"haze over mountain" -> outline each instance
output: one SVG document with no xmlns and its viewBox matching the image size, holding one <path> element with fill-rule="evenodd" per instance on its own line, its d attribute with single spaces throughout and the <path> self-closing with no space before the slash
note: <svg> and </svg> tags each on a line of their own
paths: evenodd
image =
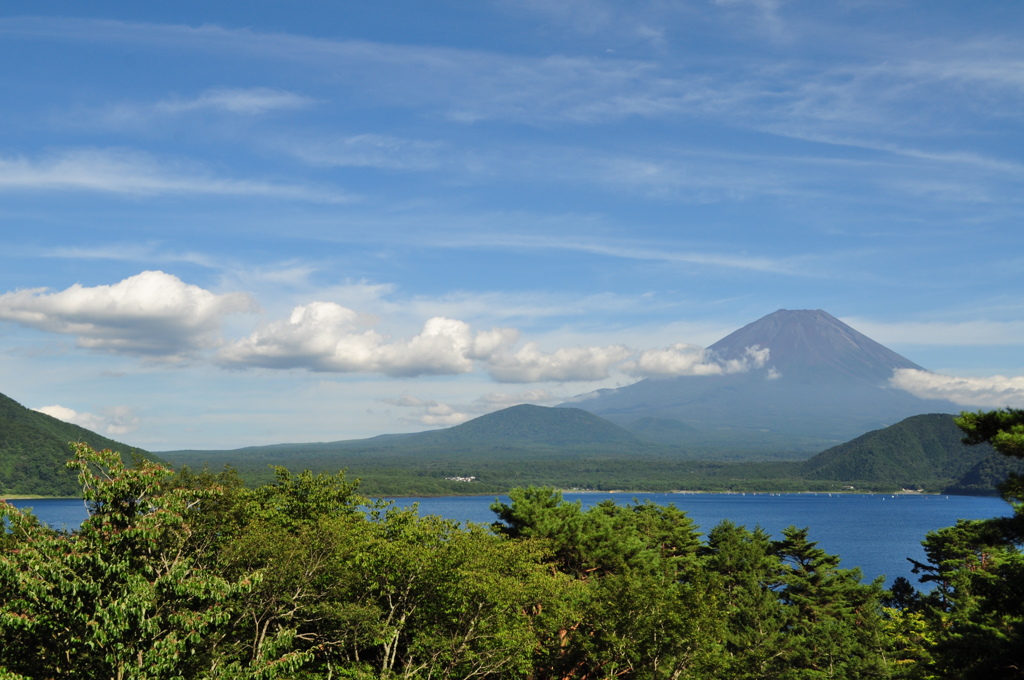
<svg viewBox="0 0 1024 680">
<path fill-rule="evenodd" d="M 925 369 L 845 324 L 823 310 L 778 310 L 728 335 L 707 349 L 709 365 L 716 371 L 666 378 L 648 378 L 618 389 L 602 390 L 581 396 L 564 405 L 583 408 L 654 440 L 706 450 L 792 451 L 815 452 L 914 415 L 937 412 L 956 413 L 962 408 L 944 400 L 924 400 L 888 384 L 896 369 Z"/>
</svg>

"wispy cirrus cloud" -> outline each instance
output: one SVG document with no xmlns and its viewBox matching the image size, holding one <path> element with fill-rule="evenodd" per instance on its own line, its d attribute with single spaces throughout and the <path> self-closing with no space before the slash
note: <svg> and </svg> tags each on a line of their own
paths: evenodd
<svg viewBox="0 0 1024 680">
<path fill-rule="evenodd" d="M 328 71 L 370 101 L 405 107 L 434 107 L 456 122 L 495 119 L 528 122 L 568 121 L 598 125 L 632 116 L 651 117 L 687 115 L 729 120 L 740 126 L 757 129 L 859 133 L 878 139 L 898 129 L 919 134 L 933 122 L 939 131 L 951 108 L 976 107 L 983 101 L 982 115 L 1020 115 L 1022 53 L 1017 42 L 995 36 L 979 37 L 976 48 L 964 40 L 951 51 L 943 44 L 866 41 L 859 45 L 851 37 L 848 49 L 863 58 L 843 61 L 760 57 L 739 63 L 727 58 L 668 68 L 657 61 L 606 56 L 523 56 L 487 51 L 341 40 L 204 25 L 199 27 L 77 19 L 12 18 L 0 20 L 0 33 L 49 39 L 134 44 L 149 49 L 185 49 L 273 61 L 285 60 Z M 781 32 L 782 3 L 772 0 L 720 0 L 720 9 L 751 11 L 771 33 Z M 220 101 L 212 95 L 205 104 Z"/>
<path fill-rule="evenodd" d="M 243 88 L 217 87 L 207 89 L 192 97 L 175 95 L 153 102 L 123 102 L 96 109 L 77 109 L 60 119 L 64 125 L 75 127 L 98 125 L 109 129 L 138 128 L 166 125 L 170 120 L 193 114 L 211 113 L 237 117 L 254 118 L 268 114 L 298 110 L 311 107 L 316 103 L 314 99 L 287 90 L 265 87 Z"/>
<path fill-rule="evenodd" d="M 567 237 L 563 238 L 531 234 L 525 236 L 508 233 L 487 235 L 486 241 L 467 235 L 446 241 L 442 239 L 437 240 L 438 245 L 476 247 L 485 244 L 495 246 L 529 249 L 560 250 L 583 252 L 616 258 L 675 263 L 686 263 L 726 269 L 733 269 L 800 276 L 815 276 L 815 270 L 809 266 L 814 258 L 798 256 L 775 257 L 748 255 L 742 253 L 691 250 L 639 240 L 626 240 L 595 237 L 586 239 Z"/>
<path fill-rule="evenodd" d="M 451 167 L 450 159 L 444 157 L 445 144 L 438 142 L 401 138 L 389 135 L 367 133 L 349 136 L 336 136 L 311 140 L 288 140 L 272 144 L 276 148 L 313 166 L 338 167 L 361 167 L 400 170 L 427 170 L 436 168 L 443 164 Z"/>
<path fill-rule="evenodd" d="M 224 88 L 210 88 L 195 97 L 187 98 L 174 97 L 157 102 L 150 108 L 157 113 L 176 114 L 209 110 L 249 116 L 253 116 L 275 111 L 292 110 L 306 108 L 314 103 L 314 99 L 285 90 L 264 87 L 248 88 Z"/>
<path fill-rule="evenodd" d="M 224 264 L 208 254 L 194 251 L 178 251 L 166 248 L 157 242 L 145 243 L 131 243 L 121 242 L 102 245 L 88 246 L 70 246 L 56 245 L 41 253 L 44 258 L 63 258 L 77 260 L 101 260 L 182 263 L 194 264 L 209 268 L 219 268 Z"/>
<path fill-rule="evenodd" d="M 327 203 L 340 203 L 352 200 L 351 196 L 339 191 L 315 187 L 219 177 L 202 167 L 192 164 L 162 161 L 149 154 L 123 149 L 73 149 L 37 158 L 18 156 L 0 156 L 0 191 L 82 191 L 141 196 L 173 194 L 265 197 Z"/>
</svg>

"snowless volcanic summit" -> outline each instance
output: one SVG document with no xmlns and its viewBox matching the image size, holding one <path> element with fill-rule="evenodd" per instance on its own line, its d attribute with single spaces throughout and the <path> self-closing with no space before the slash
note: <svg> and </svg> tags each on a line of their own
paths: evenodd
<svg viewBox="0 0 1024 680">
<path fill-rule="evenodd" d="M 888 384 L 896 368 L 926 369 L 883 346 L 822 310 L 778 310 L 728 335 L 708 348 L 709 359 L 731 369 L 718 374 L 645 379 L 628 386 L 584 395 L 567 404 L 593 412 L 650 439 L 686 445 L 697 451 L 749 453 L 811 453 L 921 413 L 956 412 L 961 409 L 948 401 L 921 399 Z"/>
</svg>

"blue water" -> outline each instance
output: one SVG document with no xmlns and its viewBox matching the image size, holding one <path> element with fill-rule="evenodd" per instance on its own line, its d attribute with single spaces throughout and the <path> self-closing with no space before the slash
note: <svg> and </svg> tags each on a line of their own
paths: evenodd
<svg viewBox="0 0 1024 680">
<path fill-rule="evenodd" d="M 823 549 L 841 557 L 843 568 L 860 567 L 867 581 L 885 575 L 887 584 L 900 575 L 917 582 L 907 558 L 925 561 L 925 555 L 920 543 L 927 532 L 955 524 L 958 518 L 979 519 L 1012 514 L 1012 508 L 999 498 L 956 496 L 869 494 L 816 494 L 610 493 L 564 493 L 565 500 L 580 501 L 586 508 L 610 497 L 622 504 L 645 499 L 661 504 L 672 504 L 685 511 L 704 534 L 725 518 L 751 529 L 758 525 L 780 539 L 781 531 L 791 525 L 810 528 L 809 537 Z M 420 514 L 435 514 L 462 521 L 493 523 L 495 516 L 488 508 L 495 498 L 472 497 L 396 498 L 396 504 L 406 506 L 418 502 Z"/>
<path fill-rule="evenodd" d="M 75 530 L 89 515 L 82 499 L 73 499 L 61 498 L 54 499 L 9 500 L 8 503 L 22 509 L 30 508 L 35 516 L 45 523 L 56 529 Z"/>
<path fill-rule="evenodd" d="M 700 494 L 672 493 L 648 494 L 567 493 L 563 496 L 570 501 L 579 500 L 586 508 L 610 497 L 620 503 L 646 499 L 659 504 L 673 504 L 687 512 L 704 533 L 724 519 L 752 528 L 759 525 L 777 537 L 787 526 L 810 527 L 810 538 L 830 553 L 841 555 L 843 567 L 860 567 L 868 580 L 884 575 L 888 583 L 900 575 L 915 581 L 907 557 L 923 561 L 925 556 L 920 544 L 926 532 L 954 524 L 958 518 L 977 519 L 1011 514 L 1011 506 L 996 498 L 953 496 L 868 494 Z M 435 514 L 462 522 L 491 523 L 496 518 L 489 508 L 495 497 L 394 498 L 395 504 L 404 507 L 417 503 L 421 514 Z M 30 507 L 41 520 L 57 528 L 75 529 L 88 516 L 81 499 L 40 499 L 11 501 L 17 507 Z"/>
</svg>

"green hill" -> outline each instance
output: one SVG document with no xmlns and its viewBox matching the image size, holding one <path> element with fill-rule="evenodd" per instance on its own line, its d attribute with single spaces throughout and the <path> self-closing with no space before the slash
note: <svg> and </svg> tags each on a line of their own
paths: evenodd
<svg viewBox="0 0 1024 680">
<path fill-rule="evenodd" d="M 454 427 L 418 433 L 379 436 L 368 439 L 249 447 L 225 451 L 167 451 L 160 454 L 176 465 L 197 468 L 230 465 L 252 484 L 271 480 L 273 465 L 283 465 L 290 469 L 334 472 L 345 468 L 350 476 L 362 479 L 362 491 L 372 494 L 451 494 L 503 492 L 516 485 L 547 484 L 561 486 L 588 485 L 612 488 L 630 478 L 637 461 L 663 455 L 665 447 L 642 440 L 620 427 L 581 409 L 519 405 L 491 413 Z M 451 480 L 456 477 L 475 478 L 472 484 Z"/>
<path fill-rule="evenodd" d="M 831 448 L 801 464 L 801 475 L 808 480 L 834 480 L 855 484 L 859 482 L 890 482 L 904 488 L 920 488 L 936 491 L 955 489 L 959 492 L 994 493 L 994 484 L 1004 479 L 1012 467 L 988 445 L 968 446 L 962 443 L 963 433 L 956 427 L 953 416 L 946 414 L 926 414 L 908 418 L 894 425 L 867 433 L 848 442 Z"/>
<path fill-rule="evenodd" d="M 151 454 L 110 439 L 91 431 L 27 408 L 6 396 L 0 393 L 0 496 L 11 495 L 72 496 L 80 494 L 76 473 L 66 468 L 65 464 L 71 456 L 69 442 L 84 442 L 97 449 L 113 449 L 127 456 L 133 452 L 154 460 L 160 460 Z"/>
</svg>

